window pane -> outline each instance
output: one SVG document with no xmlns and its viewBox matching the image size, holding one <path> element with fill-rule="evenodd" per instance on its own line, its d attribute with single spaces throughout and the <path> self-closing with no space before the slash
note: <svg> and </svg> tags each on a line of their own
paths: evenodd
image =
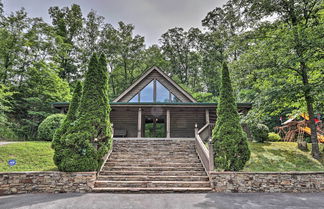
<svg viewBox="0 0 324 209">
<path fill-rule="evenodd" d="M 149 83 L 145 88 L 141 90 L 140 95 L 140 102 L 153 102 L 153 81 Z"/>
<path fill-rule="evenodd" d="M 176 103 L 181 102 L 176 96 L 171 93 L 171 101 L 172 103 Z"/>
<path fill-rule="evenodd" d="M 169 94 L 170 92 L 158 81 L 156 81 L 156 102 L 169 102 Z"/>
<path fill-rule="evenodd" d="M 138 94 L 137 94 L 128 102 L 131 103 L 138 103 Z"/>
</svg>

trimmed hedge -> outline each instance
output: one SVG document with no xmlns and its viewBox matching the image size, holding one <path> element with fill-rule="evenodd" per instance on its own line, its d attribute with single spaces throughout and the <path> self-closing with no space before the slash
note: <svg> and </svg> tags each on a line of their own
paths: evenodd
<svg viewBox="0 0 324 209">
<path fill-rule="evenodd" d="M 281 141 L 281 138 L 279 134 L 273 132 L 269 132 L 271 133 L 268 133 L 268 140 L 271 141 Z"/>
<path fill-rule="evenodd" d="M 40 140 L 48 141 L 52 141 L 56 130 L 60 127 L 66 117 L 64 114 L 54 114 L 47 117 L 47 118 L 42 121 L 38 128 L 37 137 Z"/>
</svg>

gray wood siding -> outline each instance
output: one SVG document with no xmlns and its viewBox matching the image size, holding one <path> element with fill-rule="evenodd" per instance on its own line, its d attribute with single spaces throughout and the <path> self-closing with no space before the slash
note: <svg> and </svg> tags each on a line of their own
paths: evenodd
<svg viewBox="0 0 324 209">
<path fill-rule="evenodd" d="M 154 79 L 157 79 L 162 84 L 172 93 L 179 99 L 183 102 L 191 102 L 186 96 L 175 87 L 159 73 L 157 71 L 153 70 L 150 74 L 137 85 L 124 96 L 118 101 L 121 102 L 127 102 L 132 98 L 142 89 Z"/>
<path fill-rule="evenodd" d="M 193 138 L 194 134 L 195 123 L 197 123 L 199 129 L 203 127 L 206 123 L 205 114 L 205 108 L 168 108 L 170 111 L 170 136 L 174 138 L 188 137 Z M 118 107 L 120 108 L 115 108 L 111 111 L 110 116 L 111 121 L 114 125 L 114 129 L 127 129 L 127 137 L 137 137 L 138 108 L 127 107 Z M 158 105 L 154 107 L 142 107 L 142 136 L 144 129 L 144 116 L 147 115 L 162 116 L 166 119 L 166 109 Z M 209 111 L 212 112 L 212 110 Z"/>
<path fill-rule="evenodd" d="M 196 108 L 188 109 L 190 108 L 181 109 L 175 108 L 177 109 L 170 109 L 171 130 L 171 137 L 194 137 L 194 133 L 195 123 L 199 124 L 198 125 L 198 129 L 202 128 L 206 123 L 205 122 L 205 109 Z"/>
<path fill-rule="evenodd" d="M 118 129 L 126 129 L 127 131 L 127 137 L 137 137 L 137 126 L 138 114 L 137 109 L 118 108 L 114 108 L 110 113 L 110 119 L 113 124 L 115 130 Z"/>
</svg>

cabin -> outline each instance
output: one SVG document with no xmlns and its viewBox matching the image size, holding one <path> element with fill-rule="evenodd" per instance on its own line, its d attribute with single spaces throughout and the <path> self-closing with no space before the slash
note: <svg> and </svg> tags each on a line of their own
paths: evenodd
<svg viewBox="0 0 324 209">
<path fill-rule="evenodd" d="M 194 138 L 198 129 L 201 132 L 208 129 L 206 137 L 210 136 L 212 127 L 217 118 L 216 113 L 216 103 L 197 102 L 191 95 L 182 88 L 165 73 L 157 67 L 152 67 L 146 71 L 143 75 L 130 86 L 115 99 L 110 103 L 111 109 L 110 116 L 110 120 L 113 125 L 113 129 L 114 137 L 143 138 Z M 239 113 L 246 114 L 252 105 L 249 103 L 237 103 Z M 68 103 L 59 103 L 53 103 L 53 107 L 58 109 L 62 112 L 66 112 L 68 107 Z"/>
</svg>

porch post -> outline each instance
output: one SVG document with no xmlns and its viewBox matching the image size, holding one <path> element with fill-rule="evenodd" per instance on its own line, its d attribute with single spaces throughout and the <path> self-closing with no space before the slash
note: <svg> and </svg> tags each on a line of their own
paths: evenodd
<svg viewBox="0 0 324 209">
<path fill-rule="evenodd" d="M 167 124 L 166 131 L 167 132 L 166 135 L 167 138 L 170 138 L 170 111 L 168 108 L 166 111 L 166 120 Z"/>
<path fill-rule="evenodd" d="M 142 110 L 140 107 L 138 110 L 138 130 L 137 137 L 140 138 L 141 138 L 141 134 L 142 122 Z"/>
<path fill-rule="evenodd" d="M 206 124 L 209 124 L 210 122 L 209 113 L 209 109 L 205 109 L 205 114 Z"/>
</svg>

